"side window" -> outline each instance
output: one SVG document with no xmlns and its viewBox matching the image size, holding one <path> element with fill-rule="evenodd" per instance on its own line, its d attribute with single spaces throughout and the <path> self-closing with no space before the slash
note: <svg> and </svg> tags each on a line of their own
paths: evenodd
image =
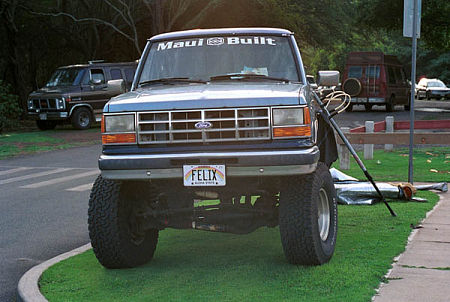
<svg viewBox="0 0 450 302">
<path fill-rule="evenodd" d="M 393 68 L 390 66 L 388 66 L 388 79 L 389 77 L 388 82 L 390 84 L 396 84 L 395 76 Z"/>
<path fill-rule="evenodd" d="M 125 74 L 126 82 L 131 83 L 133 81 L 135 73 L 135 69 L 133 68 L 127 68 L 123 71 L 125 71 Z"/>
<path fill-rule="evenodd" d="M 348 70 L 348 78 L 361 78 L 362 76 L 362 67 L 360 66 L 350 66 Z"/>
<path fill-rule="evenodd" d="M 406 81 L 407 81 L 407 78 L 405 72 L 403 68 L 400 68 L 401 75 L 403 80 Z"/>
<path fill-rule="evenodd" d="M 394 69 L 395 75 L 397 82 L 403 82 L 404 78 L 402 77 L 401 70 L 399 67 L 395 67 Z"/>
<path fill-rule="evenodd" d="M 121 70 L 116 68 L 117 69 L 111 69 L 110 71 L 111 79 L 114 80 L 123 79 L 122 75 Z"/>
<path fill-rule="evenodd" d="M 101 84 L 104 84 L 105 82 L 105 77 L 102 69 L 91 69 L 90 72 L 90 80 L 93 82 L 100 81 Z"/>
</svg>

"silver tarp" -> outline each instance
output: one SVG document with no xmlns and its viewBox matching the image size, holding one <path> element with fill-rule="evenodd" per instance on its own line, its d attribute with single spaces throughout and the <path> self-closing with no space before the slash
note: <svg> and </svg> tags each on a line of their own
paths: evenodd
<svg viewBox="0 0 450 302">
<path fill-rule="evenodd" d="M 336 169 L 332 168 L 330 172 L 333 178 L 336 190 L 338 201 L 339 204 L 356 205 L 369 205 L 381 201 L 378 194 L 370 182 L 362 182 Z M 408 191 L 408 186 L 385 183 L 376 183 L 385 198 L 392 199 L 406 200 L 425 201 L 424 199 L 411 196 Z M 415 186 L 414 188 L 418 190 L 437 190 L 445 192 L 448 190 L 447 183 L 443 183 Z M 409 187 L 413 187 L 410 184 Z"/>
</svg>

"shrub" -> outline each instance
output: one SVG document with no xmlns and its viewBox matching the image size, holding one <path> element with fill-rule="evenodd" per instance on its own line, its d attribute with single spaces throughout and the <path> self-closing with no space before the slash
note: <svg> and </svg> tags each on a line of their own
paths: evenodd
<svg viewBox="0 0 450 302">
<path fill-rule="evenodd" d="M 10 84 L 4 84 L 0 79 L 0 134 L 4 128 L 8 128 L 16 126 L 18 124 L 18 120 L 22 112 L 22 110 L 19 105 L 19 97 L 13 93 Z"/>
</svg>

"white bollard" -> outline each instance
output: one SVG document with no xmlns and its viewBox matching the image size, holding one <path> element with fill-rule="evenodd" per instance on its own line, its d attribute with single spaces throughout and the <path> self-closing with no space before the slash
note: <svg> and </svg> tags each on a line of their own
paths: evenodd
<svg viewBox="0 0 450 302">
<path fill-rule="evenodd" d="M 337 145 L 339 161 L 339 166 L 341 170 L 349 170 L 350 168 L 350 153 L 346 145 L 344 144 L 339 144 Z M 344 132 L 344 134 L 349 132 L 350 128 L 348 127 L 341 127 L 342 132 Z"/>
<path fill-rule="evenodd" d="M 373 153 L 374 145 L 372 144 L 364 144 L 364 159 L 373 159 Z M 374 122 L 372 121 L 366 121 L 365 123 L 366 133 L 373 133 L 374 131 Z"/>
<path fill-rule="evenodd" d="M 350 153 L 346 145 L 342 144 L 338 144 L 338 150 L 339 162 L 339 166 L 341 170 L 349 170 L 350 168 Z"/>
<path fill-rule="evenodd" d="M 386 116 L 385 120 L 386 124 L 386 133 L 394 133 L 394 117 L 392 116 Z M 393 144 L 385 144 L 385 148 L 384 146 L 385 151 L 392 151 L 393 149 Z"/>
</svg>

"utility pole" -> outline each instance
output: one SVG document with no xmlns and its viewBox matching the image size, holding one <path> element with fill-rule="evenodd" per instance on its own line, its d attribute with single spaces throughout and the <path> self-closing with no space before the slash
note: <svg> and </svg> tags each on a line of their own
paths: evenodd
<svg viewBox="0 0 450 302">
<path fill-rule="evenodd" d="M 421 0 L 404 0 L 404 12 L 403 35 L 406 37 L 412 37 L 412 53 L 411 76 L 411 84 L 410 107 L 410 130 L 409 153 L 408 178 L 409 183 L 413 184 L 413 169 L 414 129 L 414 110 L 415 90 L 416 68 L 417 39 L 420 35 L 420 22 Z M 411 5 L 412 7 L 412 21 L 411 18 Z M 412 32 L 410 31 L 412 26 Z"/>
</svg>

